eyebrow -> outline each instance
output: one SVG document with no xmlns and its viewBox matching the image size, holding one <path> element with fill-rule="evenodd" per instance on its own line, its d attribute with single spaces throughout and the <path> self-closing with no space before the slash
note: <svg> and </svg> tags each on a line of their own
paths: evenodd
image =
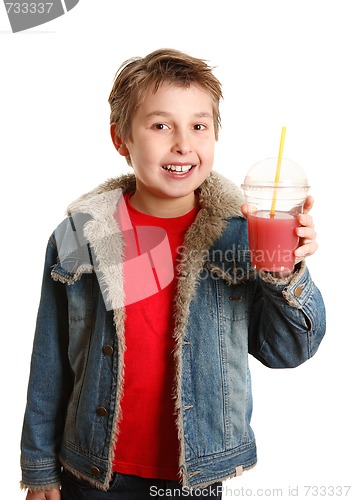
<svg viewBox="0 0 352 500">
<path fill-rule="evenodd" d="M 172 116 L 172 113 L 167 112 L 163 111 L 154 111 L 147 114 L 147 117 L 158 116 L 167 117 Z M 213 116 L 211 113 L 207 112 L 197 112 L 192 115 L 196 118 L 213 118 Z"/>
</svg>

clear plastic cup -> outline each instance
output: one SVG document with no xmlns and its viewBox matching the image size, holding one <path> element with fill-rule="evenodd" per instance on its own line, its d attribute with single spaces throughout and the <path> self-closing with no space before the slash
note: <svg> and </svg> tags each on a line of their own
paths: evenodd
<svg viewBox="0 0 352 500">
<path fill-rule="evenodd" d="M 295 264 L 294 250 L 298 247 L 299 239 L 296 233 L 296 229 L 299 225 L 297 217 L 302 212 L 304 203 L 308 193 L 309 187 L 306 175 L 301 167 L 289 159 L 283 158 L 282 162 L 279 182 L 275 186 L 275 176 L 278 158 L 268 158 L 254 164 L 248 172 L 242 186 L 249 209 L 248 220 L 249 244 L 252 267 L 258 270 L 274 272 L 292 271 Z M 274 208 L 273 212 L 273 201 L 275 197 Z"/>
</svg>

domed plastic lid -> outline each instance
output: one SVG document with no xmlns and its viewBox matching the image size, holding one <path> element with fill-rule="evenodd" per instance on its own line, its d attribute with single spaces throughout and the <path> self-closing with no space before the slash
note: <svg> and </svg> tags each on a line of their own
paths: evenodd
<svg viewBox="0 0 352 500">
<path fill-rule="evenodd" d="M 273 188 L 275 185 L 275 180 L 278 158 L 268 158 L 254 164 L 249 170 L 241 187 L 245 190 L 259 188 Z M 281 165 L 279 182 L 277 187 L 281 188 L 291 188 L 308 190 L 309 186 L 307 178 L 302 168 L 294 162 L 286 158 L 283 157 Z"/>
</svg>

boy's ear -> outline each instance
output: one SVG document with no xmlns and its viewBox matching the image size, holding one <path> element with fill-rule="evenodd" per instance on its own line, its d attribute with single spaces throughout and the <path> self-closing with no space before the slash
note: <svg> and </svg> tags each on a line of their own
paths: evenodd
<svg viewBox="0 0 352 500">
<path fill-rule="evenodd" d="M 116 123 L 115 125 L 114 123 L 110 125 L 110 132 L 112 140 L 113 143 L 118 152 L 123 156 L 129 156 L 129 151 L 126 145 L 123 141 L 116 133 Z"/>
</svg>

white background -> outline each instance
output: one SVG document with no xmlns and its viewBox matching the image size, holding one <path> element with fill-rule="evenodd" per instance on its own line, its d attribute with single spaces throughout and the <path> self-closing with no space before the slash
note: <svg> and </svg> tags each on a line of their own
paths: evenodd
<svg viewBox="0 0 352 500">
<path fill-rule="evenodd" d="M 349 1 L 275 0 L 160 1 L 82 0 L 71 12 L 54 21 L 25 32 L 12 34 L 4 6 L 0 5 L 0 65 L 1 265 L 2 291 L 1 312 L 1 450 L 0 455 L 2 476 L 1 499 L 25 498 L 19 490 L 19 443 L 24 409 L 30 357 L 46 242 L 51 232 L 62 219 L 66 207 L 71 201 L 97 184 L 129 169 L 110 143 L 108 97 L 115 72 L 123 61 L 134 56 L 143 56 L 157 48 L 173 47 L 208 60 L 223 83 L 222 126 L 214 168 L 240 185 L 249 166 L 260 159 L 277 155 L 282 124 L 287 127 L 284 155 L 301 164 L 308 176 L 316 203 L 313 212 L 319 237 L 319 251 L 307 260 L 313 277 L 325 297 L 328 321 L 327 334 L 316 356 L 298 369 L 274 371 L 251 360 L 254 398 L 253 425 L 257 439 L 259 462 L 253 470 L 227 483 L 227 498 L 238 496 L 243 486 L 243 496 L 267 496 L 278 496 L 274 490 L 282 487 L 282 495 L 307 498 L 305 485 L 322 486 L 351 485 L 351 368 L 350 364 L 351 332 L 349 289 L 350 253 L 350 226 L 347 212 L 352 196 L 346 177 L 352 166 L 352 117 L 351 27 Z"/>
</svg>

